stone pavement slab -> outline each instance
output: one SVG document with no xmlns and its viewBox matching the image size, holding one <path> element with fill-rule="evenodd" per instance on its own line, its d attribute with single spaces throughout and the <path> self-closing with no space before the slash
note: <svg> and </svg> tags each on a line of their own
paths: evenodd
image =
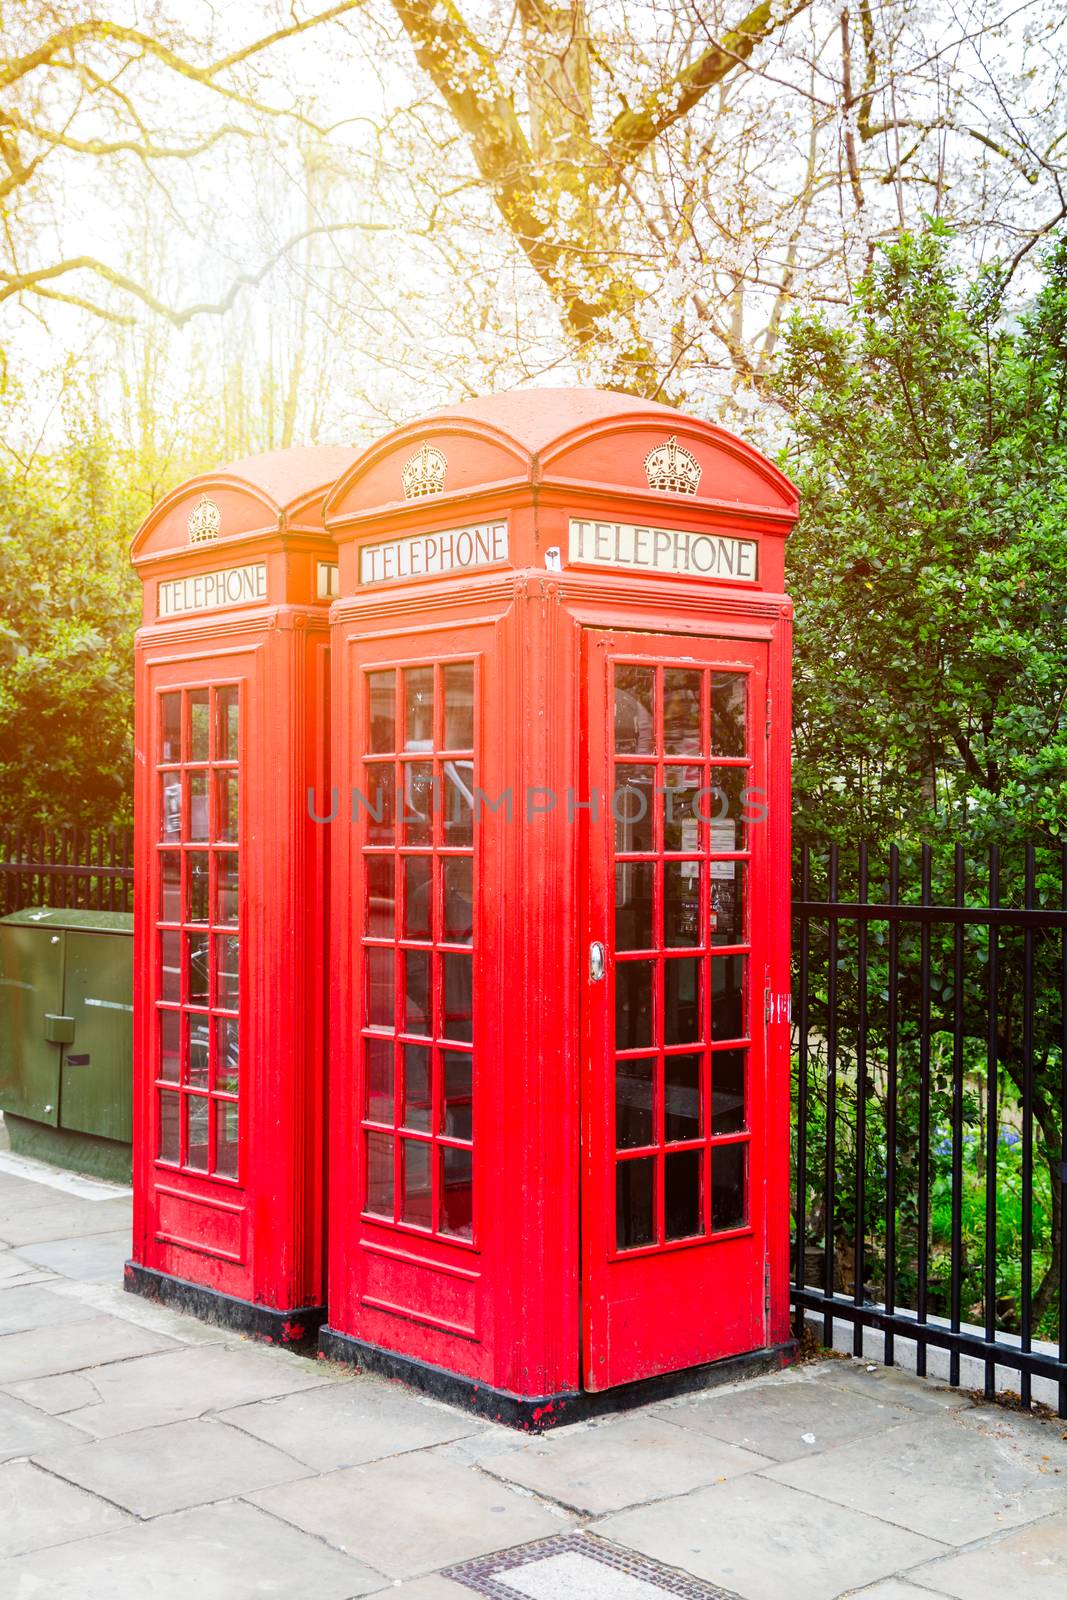
<svg viewBox="0 0 1067 1600">
<path fill-rule="evenodd" d="M 871 1514 L 949 1545 L 961 1545 L 1067 1507 L 1067 1472 L 1047 1471 L 1033 1455 L 1010 1438 L 995 1440 L 984 1437 L 967 1423 L 969 1412 L 929 1414 L 895 1428 L 889 1436 L 879 1434 L 819 1455 L 771 1469 L 765 1475 L 832 1503 Z"/>
<path fill-rule="evenodd" d="M 47 1376 L 7 1385 L 4 1392 L 51 1416 L 59 1416 L 80 1406 L 94 1403 L 98 1395 L 89 1377 L 82 1373 L 62 1373 L 54 1376 Z"/>
<path fill-rule="evenodd" d="M 20 1254 L 8 1247 L 0 1248 L 0 1288 L 20 1286 L 28 1284 L 48 1281 L 49 1273 L 24 1259 Z"/>
<path fill-rule="evenodd" d="M 152 1517 L 286 1482 L 308 1474 L 305 1467 L 280 1451 L 211 1420 L 191 1420 L 120 1435 L 43 1453 L 37 1459 L 41 1466 L 141 1516 Z"/>
<path fill-rule="evenodd" d="M 780 1462 L 820 1452 L 857 1438 L 867 1437 L 913 1417 L 916 1413 L 898 1401 L 869 1398 L 865 1394 L 805 1375 L 789 1375 L 784 1379 L 719 1390 L 679 1399 L 656 1408 L 656 1414 L 682 1427 L 713 1436 Z"/>
<path fill-rule="evenodd" d="M 124 1266 L 131 1250 L 131 1232 L 128 1222 L 125 1226 L 72 1237 L 57 1233 L 48 1242 L 19 1246 L 18 1254 L 29 1264 L 85 1282 L 106 1282 L 118 1286 L 122 1284 Z"/>
<path fill-rule="evenodd" d="M 217 1409 L 310 1388 L 337 1385 L 338 1381 L 321 1365 L 251 1344 L 219 1344 L 173 1349 L 100 1367 L 86 1375 L 92 1391 L 87 1400 L 65 1412 L 66 1419 L 96 1437 L 106 1437 L 198 1417 Z"/>
<path fill-rule="evenodd" d="M 597 1515 L 687 1492 L 770 1463 L 766 1457 L 687 1431 L 652 1415 L 633 1412 L 595 1423 L 574 1425 L 534 1439 L 515 1439 L 511 1448 L 495 1449 L 479 1458 L 483 1469 L 509 1483 L 516 1484 L 577 1511 Z"/>
<path fill-rule="evenodd" d="M 75 1197 L 60 1195 L 47 1204 L 26 1211 L 12 1212 L 0 1207 L 0 1237 L 8 1244 L 21 1249 L 52 1241 L 64 1240 L 124 1229 L 129 1240 L 131 1209 L 129 1200 L 114 1200 L 92 1204 Z"/>
<path fill-rule="evenodd" d="M 572 1522 L 565 1514 L 434 1451 L 422 1451 L 363 1466 L 353 1467 L 248 1496 L 252 1501 L 394 1578 L 414 1577 L 471 1557 L 562 1531 Z"/>
<path fill-rule="evenodd" d="M 469 1415 L 433 1402 L 380 1379 L 362 1376 L 343 1379 L 319 1388 L 244 1405 L 235 1397 L 234 1408 L 220 1412 L 220 1420 L 278 1447 L 321 1473 L 461 1438 L 478 1431 L 481 1425 Z M 322 1371 L 321 1363 L 310 1371 Z"/>
<path fill-rule="evenodd" d="M 310 1600 L 346 1600 L 385 1588 L 386 1581 L 357 1562 L 251 1506 L 235 1501 L 158 1518 L 79 1543 L 0 1563 L 0 1591 L 7 1600 L 191 1600 L 292 1600 L 295 1595 Z"/>
<path fill-rule="evenodd" d="M 84 1442 L 79 1430 L 8 1393 L 0 1393 L 0 1461 L 20 1456 L 29 1456 L 50 1448 L 76 1442 Z"/>
<path fill-rule="evenodd" d="M 725 1588 L 747 1600 L 829 1600 L 944 1552 L 944 1546 L 877 1519 L 827 1503 L 756 1474 L 747 1474 L 685 1496 L 622 1513 L 595 1524 L 596 1533 Z"/>
<path fill-rule="evenodd" d="M 962 1410 L 974 1403 L 966 1392 L 944 1386 L 929 1380 L 919 1379 L 912 1373 L 900 1368 L 889 1367 L 854 1357 L 843 1358 L 837 1357 L 807 1369 L 836 1385 L 846 1387 L 885 1403 L 903 1403 L 912 1411 Z"/>
<path fill-rule="evenodd" d="M 82 1320 L 0 1337 L 0 1385 L 58 1373 L 76 1371 L 174 1346 L 174 1341 L 166 1335 L 142 1329 L 117 1317 L 95 1316 Z"/>
<path fill-rule="evenodd" d="M 970 1551 L 958 1553 L 917 1569 L 912 1574 L 916 1583 L 962 1600 L 1004 1600 L 1005 1595 L 1017 1600 L 1062 1600 L 1067 1593 L 1067 1514 L 1063 1513 L 1031 1524 Z"/>
<path fill-rule="evenodd" d="M 72 1321 L 85 1321 L 87 1313 L 77 1302 L 57 1294 L 45 1284 L 0 1289 L 0 1336 Z"/>
<path fill-rule="evenodd" d="M 50 1475 L 29 1462 L 23 1460 L 8 1462 L 0 1468 L 0 1505 L 4 1508 L 0 1521 L 0 1558 L 21 1554 L 35 1549 L 79 1540 L 123 1526 L 131 1520 L 126 1514 L 95 1496 Z"/>
<path fill-rule="evenodd" d="M 439 1575 L 434 1575 L 402 1583 L 391 1585 L 387 1592 L 390 1600 L 471 1600 L 471 1590 Z"/>
</svg>

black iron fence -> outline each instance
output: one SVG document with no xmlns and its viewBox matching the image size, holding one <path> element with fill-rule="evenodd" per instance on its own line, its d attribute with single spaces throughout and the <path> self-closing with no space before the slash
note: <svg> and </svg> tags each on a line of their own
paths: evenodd
<svg viewBox="0 0 1067 1600">
<path fill-rule="evenodd" d="M 799 1332 L 805 1313 L 822 1314 L 824 1344 L 831 1344 L 835 1318 L 851 1324 L 854 1353 L 864 1354 L 864 1329 L 880 1329 L 883 1359 L 893 1363 L 897 1340 L 914 1340 L 917 1371 L 926 1373 L 929 1346 L 948 1351 L 948 1381 L 959 1384 L 962 1356 L 983 1363 L 985 1394 L 993 1398 L 998 1365 L 1018 1372 L 1020 1398 L 1029 1405 L 1036 1376 L 1056 1383 L 1060 1416 L 1067 1415 L 1067 1254 L 1062 1245 L 1067 1190 L 1067 851 L 1025 848 L 1012 852 L 892 848 L 879 857 L 863 846 L 846 860 L 836 848 L 802 851 L 800 881 L 794 885 L 794 1304 Z"/>
<path fill-rule="evenodd" d="M 36 905 L 122 911 L 132 911 L 132 830 L 23 829 L 6 826 L 0 829 L 0 915 Z"/>
</svg>

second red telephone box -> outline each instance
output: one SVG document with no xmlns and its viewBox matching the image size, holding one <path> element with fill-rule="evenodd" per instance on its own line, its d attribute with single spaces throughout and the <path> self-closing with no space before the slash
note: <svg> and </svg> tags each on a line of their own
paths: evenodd
<svg viewBox="0 0 1067 1600">
<path fill-rule="evenodd" d="M 326 1352 L 389 1372 L 520 1426 L 568 1418 L 649 1379 L 712 1377 L 723 1359 L 781 1360 L 788 1343 L 789 603 L 783 592 L 783 543 L 798 511 L 794 488 L 764 456 L 723 430 L 659 405 L 596 391 L 538 390 L 470 402 L 397 431 L 364 453 L 327 497 L 326 522 L 338 545 L 340 597 L 331 609 L 334 753 L 332 801 L 331 1237 Z"/>
</svg>

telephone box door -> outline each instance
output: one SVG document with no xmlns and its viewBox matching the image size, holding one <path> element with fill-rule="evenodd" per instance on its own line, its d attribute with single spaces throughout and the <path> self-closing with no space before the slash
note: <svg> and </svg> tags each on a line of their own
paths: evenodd
<svg viewBox="0 0 1067 1600">
<path fill-rule="evenodd" d="M 590 806 L 583 819 L 584 858 L 582 1140 L 583 1370 L 586 1389 L 599 1390 L 759 1348 L 766 1342 L 765 1264 L 767 1256 L 764 1006 L 768 917 L 766 800 L 767 646 L 760 642 L 585 630 L 583 680 Z"/>
</svg>

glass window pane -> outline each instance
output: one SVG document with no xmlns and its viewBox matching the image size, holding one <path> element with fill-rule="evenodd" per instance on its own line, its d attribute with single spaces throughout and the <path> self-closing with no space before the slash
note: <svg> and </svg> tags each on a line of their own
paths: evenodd
<svg viewBox="0 0 1067 1600">
<path fill-rule="evenodd" d="M 712 1092 L 712 1135 L 719 1135 L 743 1131 L 747 1126 L 745 1085 L 747 1052 L 740 1050 L 714 1051 L 711 1058 Z"/>
<path fill-rule="evenodd" d="M 209 1019 L 202 1016 L 188 1015 L 188 1067 L 187 1084 L 192 1087 L 206 1090 L 209 1086 Z"/>
<path fill-rule="evenodd" d="M 472 1239 L 473 1159 L 471 1150 L 442 1147 L 441 1189 L 439 1231 L 450 1236 L 468 1240 Z"/>
<path fill-rule="evenodd" d="M 712 1147 L 712 1226 L 715 1231 L 744 1226 L 747 1220 L 746 1167 L 747 1143 Z"/>
<path fill-rule="evenodd" d="M 656 1142 L 654 1132 L 653 1103 L 656 1057 L 636 1059 L 624 1059 L 616 1061 L 615 1091 L 616 1148 L 628 1149 L 652 1145 Z"/>
<path fill-rule="evenodd" d="M 701 708 L 703 673 L 692 670 L 666 669 L 664 673 L 664 698 L 663 749 L 666 754 L 700 754 L 702 745 Z"/>
<path fill-rule="evenodd" d="M 178 1083 L 180 1076 L 181 1054 L 181 1013 L 177 1011 L 168 1011 L 164 1010 L 159 1012 L 159 1077 L 164 1081 Z"/>
<path fill-rule="evenodd" d="M 216 867 L 217 901 L 216 921 L 224 925 L 234 925 L 238 922 L 239 908 L 239 870 L 238 853 L 234 851 L 217 852 L 215 859 Z"/>
<path fill-rule="evenodd" d="M 667 1153 L 665 1157 L 664 1172 L 664 1208 L 665 1238 L 671 1240 L 697 1236 L 703 1232 L 701 1209 L 701 1183 L 703 1160 L 703 1149 Z"/>
<path fill-rule="evenodd" d="M 366 1010 L 367 1022 L 369 1026 L 393 1029 L 395 1009 L 395 971 L 394 952 L 392 948 L 366 947 L 365 952 Z"/>
<path fill-rule="evenodd" d="M 615 787 L 611 798 L 612 812 L 615 824 L 615 849 L 617 853 L 632 852 L 648 852 L 654 849 L 654 833 L 655 769 L 649 766 L 635 765 L 617 765 L 615 771 Z"/>
<path fill-rule="evenodd" d="M 240 1071 L 239 1050 L 239 1024 L 237 1018 L 215 1018 L 216 1035 L 215 1082 L 216 1089 L 229 1094 L 238 1093 Z"/>
<path fill-rule="evenodd" d="M 620 1050 L 639 1048 L 652 1044 L 652 1009 L 654 962 L 619 961 L 615 967 L 615 1047 Z"/>
<path fill-rule="evenodd" d="M 369 750 L 374 753 L 392 753 L 396 748 L 395 723 L 395 671 L 368 673 L 369 720 L 370 726 Z"/>
<path fill-rule="evenodd" d="M 365 925 L 367 933 L 372 936 L 390 938 L 395 934 L 395 885 L 394 858 L 390 856 L 364 856 L 364 862 L 367 890 L 367 907 Z"/>
<path fill-rule="evenodd" d="M 237 935 L 228 934 L 215 936 L 216 984 L 216 1005 L 223 1009 L 236 1010 L 239 1004 L 239 939 Z"/>
<path fill-rule="evenodd" d="M 664 964 L 664 1042 L 669 1045 L 696 1042 L 703 1037 L 700 998 L 700 970 L 703 963 L 701 958 L 686 958 L 669 959 Z"/>
<path fill-rule="evenodd" d="M 420 1131 L 430 1131 L 432 1126 L 432 1094 L 431 1049 L 427 1046 L 406 1044 L 402 1048 L 403 1060 L 404 1106 L 403 1125 L 407 1128 Z"/>
<path fill-rule="evenodd" d="M 209 758 L 209 690 L 192 690 L 189 695 L 190 737 L 190 747 L 189 760 L 196 762 L 206 762 Z"/>
<path fill-rule="evenodd" d="M 238 1174 L 238 1105 L 230 1102 L 216 1101 L 216 1154 L 215 1171 L 220 1177 L 236 1178 Z"/>
<path fill-rule="evenodd" d="M 712 674 L 711 687 L 711 754 L 732 757 L 745 756 L 747 747 L 746 734 L 746 673 L 717 672 Z"/>
<path fill-rule="evenodd" d="M 404 784 L 403 839 L 408 845 L 427 846 L 433 844 L 433 819 L 439 803 L 432 761 L 406 762 L 402 767 Z"/>
<path fill-rule="evenodd" d="M 209 964 L 208 935 L 204 933 L 186 934 L 186 978 L 187 1000 L 190 1005 L 207 1006 L 209 997 Z"/>
<path fill-rule="evenodd" d="M 177 923 L 181 921 L 180 854 L 174 851 L 165 851 L 160 854 L 160 917 L 161 921 Z"/>
<path fill-rule="evenodd" d="M 710 796 L 701 793 L 702 777 L 690 766 L 666 765 L 663 774 L 664 849 L 670 851 L 696 851 L 702 849 L 701 830 L 701 816 L 709 814 Z"/>
<path fill-rule="evenodd" d="M 429 951 L 415 951 L 407 950 L 402 953 L 404 972 L 404 1028 L 406 1032 L 427 1035 L 432 1034 L 432 1000 L 430 980 L 432 956 Z"/>
<path fill-rule="evenodd" d="M 739 861 L 713 861 L 710 866 L 711 892 L 710 939 L 711 945 L 736 945 L 746 942 L 746 879 L 747 863 Z"/>
<path fill-rule="evenodd" d="M 664 1061 L 664 1136 L 666 1142 L 671 1143 L 700 1138 L 702 1133 L 701 1098 L 701 1068 L 702 1058 L 698 1053 L 677 1056 L 667 1055 Z"/>
<path fill-rule="evenodd" d="M 195 841 L 207 841 L 210 836 L 208 804 L 208 772 L 195 772 L 188 775 L 189 791 L 189 826 L 188 839 Z"/>
<path fill-rule="evenodd" d="M 615 671 L 614 717 L 614 742 L 616 752 L 622 754 L 643 754 L 653 752 L 655 728 L 654 705 L 655 668 L 632 665 L 617 665 Z"/>
<path fill-rule="evenodd" d="M 178 1003 L 181 999 L 180 969 L 181 955 L 181 934 L 177 932 L 165 932 L 160 935 L 161 959 L 161 973 L 160 996 L 163 1000 Z"/>
<path fill-rule="evenodd" d="M 161 740 L 160 759 L 164 762 L 181 762 L 181 692 L 165 693 L 160 698 Z"/>
<path fill-rule="evenodd" d="M 216 797 L 217 811 L 215 836 L 218 841 L 236 843 L 238 839 L 238 775 L 236 771 L 224 771 L 216 774 Z"/>
<path fill-rule="evenodd" d="M 653 1243 L 655 1238 L 653 1196 L 655 1157 L 648 1157 L 619 1161 L 616 1167 L 616 1244 L 619 1251 Z"/>
<path fill-rule="evenodd" d="M 468 1140 L 472 1139 L 472 1070 L 473 1060 L 471 1052 L 447 1049 L 442 1051 L 443 1085 L 444 1095 L 443 1132 L 450 1137 Z"/>
<path fill-rule="evenodd" d="M 450 750 L 472 750 L 474 743 L 474 668 L 472 662 L 447 665 L 442 669 L 445 713 L 444 748 Z"/>
<path fill-rule="evenodd" d="M 615 864 L 615 948 L 622 951 L 653 948 L 653 880 L 654 864 L 650 862 L 627 862 Z"/>
<path fill-rule="evenodd" d="M 391 1124 L 394 1119 L 394 1075 L 395 1047 L 392 1039 L 381 1039 L 367 1038 L 364 1042 L 366 1097 L 366 1115 L 369 1120 Z"/>
<path fill-rule="evenodd" d="M 444 811 L 443 844 L 453 848 L 469 848 L 473 842 L 474 763 L 469 760 L 457 759 L 443 762 Z"/>
<path fill-rule="evenodd" d="M 394 1142 L 391 1135 L 369 1131 L 366 1135 L 367 1176 L 366 1211 L 392 1220 L 394 1213 Z"/>
<path fill-rule="evenodd" d="M 180 1098 L 178 1094 L 162 1092 L 159 1096 L 159 1120 L 158 1159 L 176 1164 L 180 1160 L 179 1131 Z"/>
<path fill-rule="evenodd" d="M 185 1099 L 187 1123 L 186 1167 L 192 1170 L 206 1172 L 208 1168 L 209 1116 L 209 1101 L 206 1096 L 186 1095 Z"/>
<path fill-rule="evenodd" d="M 745 995 L 744 988 L 746 956 L 729 956 L 712 959 L 711 1034 L 713 1040 L 726 1040 L 746 1037 Z"/>
<path fill-rule="evenodd" d="M 746 849 L 746 824 L 743 816 L 751 810 L 743 798 L 747 791 L 751 776 L 748 768 L 713 768 L 710 774 L 711 793 L 702 796 L 700 810 L 704 819 L 710 823 L 710 849 L 713 854 Z"/>
<path fill-rule="evenodd" d="M 207 923 L 209 919 L 209 855 L 205 850 L 187 853 L 187 888 L 188 900 L 186 921 L 194 923 Z"/>
<path fill-rule="evenodd" d="M 401 1221 L 427 1228 L 432 1225 L 432 1206 L 431 1161 L 433 1146 L 428 1142 L 409 1140 L 401 1140 L 402 1172 Z"/>
<path fill-rule="evenodd" d="M 176 842 L 181 838 L 182 822 L 182 774 L 176 771 L 163 774 L 161 780 L 161 807 L 160 830 L 161 838 L 169 842 Z"/>
<path fill-rule="evenodd" d="M 238 757 L 238 721 L 239 691 L 237 685 L 222 687 L 216 690 L 216 744 L 215 759 L 222 761 L 236 761 Z"/>
<path fill-rule="evenodd" d="M 700 946 L 700 934 L 700 862 L 696 860 L 666 861 L 664 868 L 664 944 L 669 947 Z"/>
<path fill-rule="evenodd" d="M 433 858 L 426 856 L 412 856 L 404 859 L 405 896 L 404 938 L 416 940 L 430 940 L 432 936 L 433 886 Z"/>
<path fill-rule="evenodd" d="M 472 1039 L 472 961 L 470 955 L 454 953 L 446 953 L 441 956 L 443 1001 L 442 1037 L 453 1040 L 469 1043 Z"/>
<path fill-rule="evenodd" d="M 358 816 L 359 810 L 366 809 L 367 819 L 367 838 L 369 843 L 383 845 L 395 843 L 395 819 L 397 788 L 393 763 L 378 763 L 364 765 L 364 783 L 361 795 L 356 796 L 353 803 L 353 816 Z"/>
<path fill-rule="evenodd" d="M 468 945 L 472 944 L 473 928 L 473 861 L 471 857 L 444 858 L 443 865 L 444 891 L 444 922 L 443 937 L 445 942 Z"/>
<path fill-rule="evenodd" d="M 406 668 L 403 673 L 405 729 L 405 749 L 410 751 L 433 749 L 433 666 Z"/>
</svg>

